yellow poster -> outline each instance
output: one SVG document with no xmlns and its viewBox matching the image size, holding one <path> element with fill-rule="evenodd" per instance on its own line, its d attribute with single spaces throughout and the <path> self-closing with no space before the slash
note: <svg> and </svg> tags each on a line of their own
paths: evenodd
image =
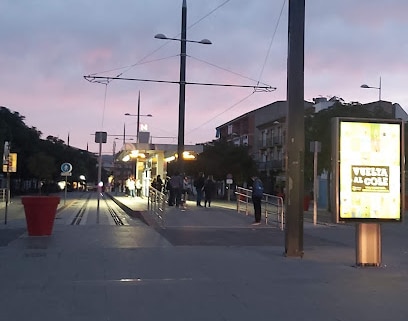
<svg viewBox="0 0 408 321">
<path fill-rule="evenodd" d="M 339 219 L 377 219 L 400 220 L 401 214 L 401 124 L 397 123 L 364 122 L 348 121 L 340 121 L 339 172 L 340 179 L 339 214 Z"/>
<path fill-rule="evenodd" d="M 10 153 L 8 159 L 8 164 L 6 161 L 6 164 L 3 164 L 3 172 L 10 172 L 8 173 L 14 172 L 12 173 L 17 172 L 17 153 Z"/>
</svg>

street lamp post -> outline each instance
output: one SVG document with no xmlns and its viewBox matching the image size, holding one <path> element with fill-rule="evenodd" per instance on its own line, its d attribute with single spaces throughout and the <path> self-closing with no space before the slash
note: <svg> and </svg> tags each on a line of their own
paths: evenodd
<svg viewBox="0 0 408 321">
<path fill-rule="evenodd" d="M 140 92 L 139 90 L 138 103 L 138 110 L 136 115 L 134 114 L 126 113 L 123 115 L 128 116 L 136 116 L 137 118 L 137 128 L 136 143 L 139 143 L 139 139 L 140 123 L 140 118 L 141 116 L 152 117 L 152 115 L 150 114 L 141 115 L 140 112 Z"/>
<path fill-rule="evenodd" d="M 178 147 L 177 149 L 178 157 L 177 161 L 180 174 L 183 170 L 183 163 L 184 141 L 185 115 L 185 101 L 186 69 L 186 43 L 189 42 L 204 44 L 213 44 L 207 39 L 203 39 L 200 41 L 186 40 L 187 20 L 187 9 L 186 0 L 183 0 L 182 9 L 181 37 L 180 39 L 176 38 L 171 38 L 167 37 L 163 34 L 156 34 L 154 38 L 160 39 L 181 41 L 180 64 L 180 70 L 179 93 L 179 113 L 178 136 Z"/>
<path fill-rule="evenodd" d="M 367 84 L 364 84 L 359 87 L 363 88 L 370 88 L 379 90 L 379 101 L 381 101 L 381 78 L 380 76 L 379 83 L 379 87 L 368 86 Z"/>
</svg>

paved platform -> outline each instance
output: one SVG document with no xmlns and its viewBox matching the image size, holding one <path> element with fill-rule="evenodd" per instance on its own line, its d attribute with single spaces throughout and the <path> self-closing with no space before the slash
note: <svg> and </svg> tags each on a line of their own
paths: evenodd
<svg viewBox="0 0 408 321">
<path fill-rule="evenodd" d="M 60 321 L 193 320 L 323 320 L 359 321 L 408 320 L 408 308 L 405 302 L 408 291 L 408 259 L 407 224 L 383 224 L 382 229 L 383 260 L 381 266 L 376 268 L 355 268 L 354 227 L 349 225 L 314 225 L 305 221 L 304 232 L 304 245 L 305 253 L 303 258 L 289 258 L 284 256 L 284 233 L 277 228 L 268 226 L 254 227 L 250 225 L 252 218 L 214 204 L 212 208 L 199 208 L 188 205 L 186 210 L 171 208 L 172 224 L 160 231 L 142 223 L 134 226 L 85 225 L 81 226 L 55 225 L 53 235 L 48 237 L 29 237 L 24 233 L 0 248 L 0 320 Z M 24 223 L 17 218 L 19 209 L 13 205 L 13 220 L 0 228 L 1 234 L 24 228 Z M 143 211 L 144 201 L 116 197 L 135 211 Z"/>
</svg>

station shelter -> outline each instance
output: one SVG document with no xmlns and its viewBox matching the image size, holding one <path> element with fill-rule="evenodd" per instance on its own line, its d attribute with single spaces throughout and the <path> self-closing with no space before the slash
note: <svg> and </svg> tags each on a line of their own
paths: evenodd
<svg viewBox="0 0 408 321">
<path fill-rule="evenodd" d="M 137 181 L 138 178 L 142 184 L 142 195 L 147 196 L 152 179 L 158 175 L 164 180 L 167 175 L 167 167 L 168 163 L 176 161 L 178 157 L 177 152 L 178 146 L 174 144 L 163 144 L 141 143 L 125 143 L 122 147 L 120 151 L 116 156 L 116 162 L 132 163 L 132 173 Z M 203 145 L 185 145 L 184 148 L 183 158 L 186 160 L 194 160 L 203 150 Z"/>
</svg>

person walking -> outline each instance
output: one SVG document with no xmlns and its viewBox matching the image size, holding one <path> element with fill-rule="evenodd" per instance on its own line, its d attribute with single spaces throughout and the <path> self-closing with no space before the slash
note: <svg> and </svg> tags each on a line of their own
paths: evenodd
<svg viewBox="0 0 408 321">
<path fill-rule="evenodd" d="M 215 182 L 213 178 L 213 175 L 209 175 L 207 179 L 204 184 L 203 188 L 204 192 L 204 207 L 206 207 L 208 202 L 208 207 L 212 206 L 211 205 L 211 202 L 216 190 L 216 186 Z"/>
<path fill-rule="evenodd" d="M 194 186 L 196 189 L 196 205 L 200 207 L 202 206 L 201 204 L 203 193 L 203 189 L 205 181 L 205 177 L 203 172 L 200 172 L 197 178 L 194 182 Z"/>
<path fill-rule="evenodd" d="M 255 220 L 253 224 L 253 225 L 257 225 L 261 224 L 261 205 L 263 194 L 263 184 L 261 180 L 256 176 L 252 176 L 251 178 L 253 182 L 252 189 L 252 200 L 254 208 L 254 214 Z"/>
</svg>

